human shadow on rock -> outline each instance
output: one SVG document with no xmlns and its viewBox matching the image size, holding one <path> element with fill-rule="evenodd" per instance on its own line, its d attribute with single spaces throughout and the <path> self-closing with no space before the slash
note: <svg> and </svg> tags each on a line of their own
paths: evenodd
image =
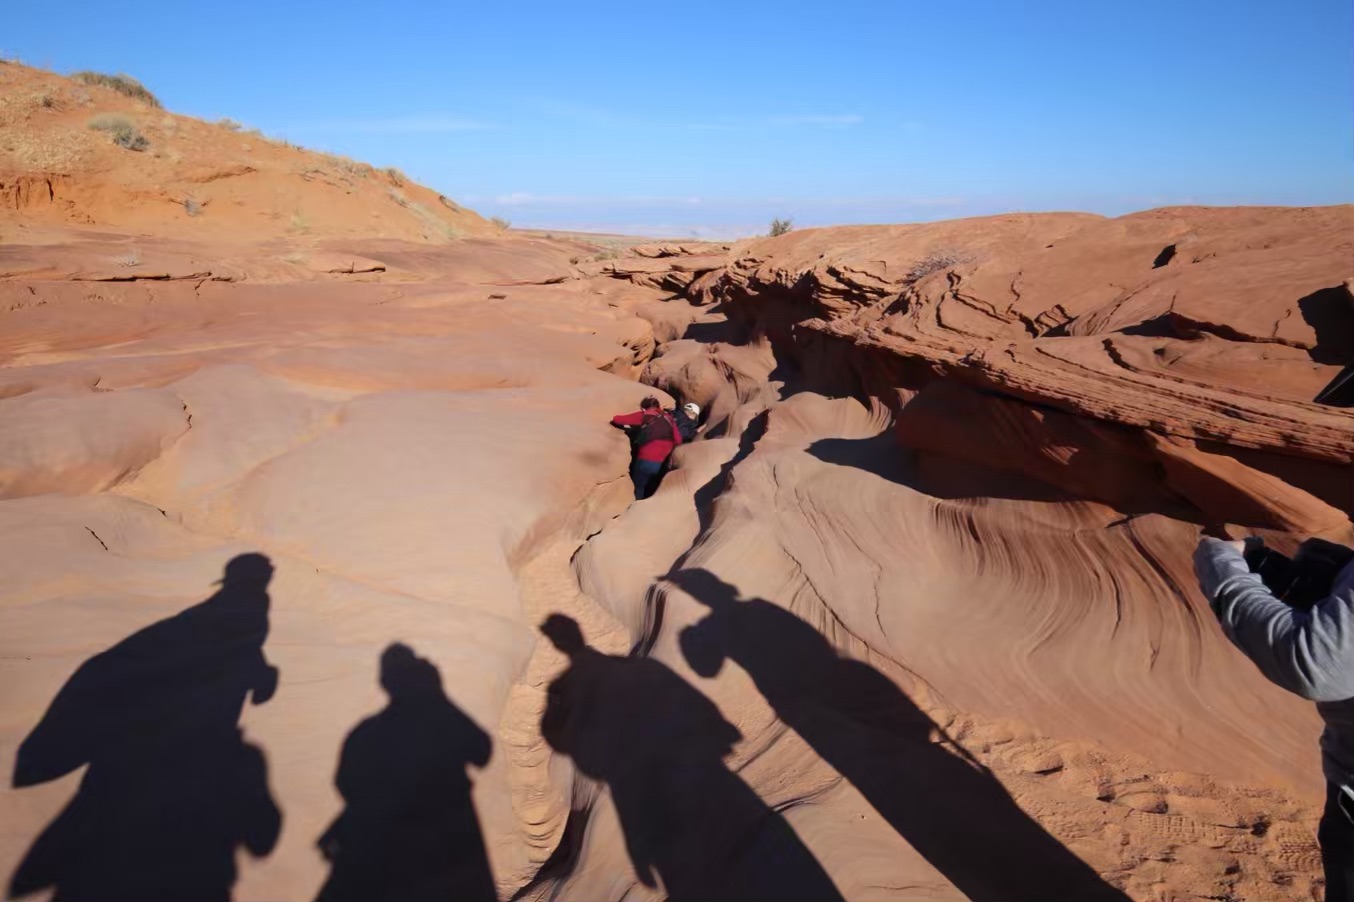
<svg viewBox="0 0 1354 902">
<path fill-rule="evenodd" d="M 1022 811 L 998 781 L 884 675 L 865 663 L 842 657 L 815 629 L 792 613 L 764 599 L 740 599 L 736 590 L 705 570 L 693 569 L 671 575 L 670 582 L 711 610 L 703 620 L 683 630 L 678 640 L 690 665 L 700 675 L 712 678 L 729 659 L 744 669 L 784 723 L 798 733 L 833 768 L 846 778 L 908 843 L 971 900 L 1125 900 L 1120 893 Z"/>
<path fill-rule="evenodd" d="M 241 846 L 256 858 L 270 854 L 277 840 L 282 816 L 269 791 L 265 754 L 245 740 L 238 724 L 246 698 L 259 705 L 268 701 L 276 689 L 279 672 L 266 661 L 262 648 L 268 632 L 270 561 L 261 554 L 245 554 L 228 561 L 219 590 L 204 602 L 150 626 L 86 661 L 60 690 L 43 717 L 19 748 L 12 781 L 14 788 L 49 782 L 88 765 L 74 798 L 34 842 L 10 881 L 9 893 L 15 898 L 51 888 L 56 900 L 229 900 L 236 877 L 236 852 Z"/>
<path fill-rule="evenodd" d="M 1354 365 L 1354 307 L 1350 302 L 1350 291 L 1342 284 L 1318 290 L 1298 300 L 1298 309 L 1305 322 L 1314 330 L 1316 340 L 1315 346 L 1307 352 L 1314 362 L 1330 365 Z"/>
<path fill-rule="evenodd" d="M 380 659 L 380 683 L 390 700 L 385 708 L 356 726 L 344 742 L 335 782 L 346 806 L 317 842 L 332 868 L 317 897 L 322 902 L 349 900 L 495 900 L 495 890 L 466 767 L 485 767 L 493 747 L 489 736 L 446 696 L 437 667 L 398 642 L 385 649 Z"/>
<path fill-rule="evenodd" d="M 783 817 L 764 803 L 723 761 L 741 736 L 709 699 L 660 662 L 644 657 L 623 657 L 604 654 L 586 645 L 576 622 L 564 615 L 552 615 L 541 630 L 569 659 L 569 668 L 550 685 L 541 730 L 550 747 L 570 757 L 583 774 L 609 787 L 637 879 L 650 889 L 661 885 L 669 900 L 832 900 L 842 898 L 828 876 Z"/>
</svg>

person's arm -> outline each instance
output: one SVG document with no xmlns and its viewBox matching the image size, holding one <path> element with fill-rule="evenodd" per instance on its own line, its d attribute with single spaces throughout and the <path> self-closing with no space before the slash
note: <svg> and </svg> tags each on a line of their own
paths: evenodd
<svg viewBox="0 0 1354 902">
<path fill-rule="evenodd" d="M 644 416 L 643 411 L 637 411 L 633 413 L 616 415 L 612 418 L 611 424 L 615 426 L 638 426 L 642 425 Z"/>
<path fill-rule="evenodd" d="M 1229 639 L 1275 684 L 1313 701 L 1335 701 L 1354 697 L 1354 579 L 1338 579 L 1334 592 L 1307 611 L 1296 609 L 1275 598 L 1258 574 L 1250 572 L 1242 551 L 1229 542 L 1207 537 L 1201 540 L 1194 557 L 1195 569 L 1203 592 Z"/>
</svg>

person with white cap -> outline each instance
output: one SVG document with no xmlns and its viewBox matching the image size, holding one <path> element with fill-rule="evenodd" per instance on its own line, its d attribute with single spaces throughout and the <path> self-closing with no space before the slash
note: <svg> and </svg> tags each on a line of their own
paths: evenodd
<svg viewBox="0 0 1354 902">
<path fill-rule="evenodd" d="M 695 439 L 699 429 L 700 406 L 693 402 L 687 402 L 673 412 L 678 428 L 684 442 L 689 442 Z"/>
</svg>

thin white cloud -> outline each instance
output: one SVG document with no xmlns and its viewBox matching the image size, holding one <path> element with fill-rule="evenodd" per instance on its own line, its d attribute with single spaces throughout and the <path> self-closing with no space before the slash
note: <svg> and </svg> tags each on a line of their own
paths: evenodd
<svg viewBox="0 0 1354 902">
<path fill-rule="evenodd" d="M 797 200 L 785 199 L 783 203 L 805 203 L 811 205 L 819 204 L 829 207 L 869 207 L 888 206 L 904 208 L 917 207 L 932 207 L 941 208 L 962 206 L 971 202 L 971 199 L 957 196 L 909 196 L 871 195 L 869 196 L 854 196 L 812 197 Z"/>
<path fill-rule="evenodd" d="M 633 116 L 611 110 L 568 102 L 546 101 L 541 103 L 542 111 L 551 118 L 593 128 L 684 130 L 729 132 L 774 128 L 812 128 L 835 129 L 846 128 L 862 124 L 866 121 L 864 116 L 857 113 L 825 113 L 765 114 L 730 116 L 684 122 L 670 118 L 658 119 Z"/>
<path fill-rule="evenodd" d="M 636 195 L 611 196 L 565 195 L 545 195 L 528 192 L 512 192 L 493 196 L 487 200 L 493 204 L 506 207 L 609 206 L 697 206 L 703 203 L 702 198 L 694 196 L 658 196 Z M 485 202 L 478 198 L 467 198 L 466 203 Z"/>
<path fill-rule="evenodd" d="M 859 125 L 865 123 L 865 117 L 858 114 L 795 114 L 793 115 L 769 115 L 746 117 L 732 117 L 711 121 L 699 121 L 682 124 L 678 127 L 690 130 L 727 132 L 766 129 L 802 128 L 840 129 Z"/>
<path fill-rule="evenodd" d="M 363 119 L 337 120 L 303 123 L 288 127 L 289 131 L 297 133 L 369 134 L 439 134 L 491 130 L 498 126 L 481 120 L 441 114 L 422 114 L 416 115 Z"/>
<path fill-rule="evenodd" d="M 863 116 L 856 114 L 802 114 L 798 115 L 779 115 L 767 117 L 765 121 L 770 125 L 780 127 L 799 127 L 842 128 L 862 124 L 865 120 Z"/>
<path fill-rule="evenodd" d="M 604 109 L 567 102 L 547 101 L 541 105 L 547 116 L 576 124 L 605 128 L 619 128 L 632 127 L 641 123 L 628 117 Z"/>
</svg>

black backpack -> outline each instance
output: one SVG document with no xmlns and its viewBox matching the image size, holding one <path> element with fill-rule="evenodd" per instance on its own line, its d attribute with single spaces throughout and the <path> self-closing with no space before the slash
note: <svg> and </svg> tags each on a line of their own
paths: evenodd
<svg viewBox="0 0 1354 902">
<path fill-rule="evenodd" d="M 635 436 L 635 442 L 636 446 L 642 446 L 654 441 L 675 441 L 675 425 L 670 414 L 661 411 L 658 415 L 647 419 L 638 429 Z"/>
</svg>

